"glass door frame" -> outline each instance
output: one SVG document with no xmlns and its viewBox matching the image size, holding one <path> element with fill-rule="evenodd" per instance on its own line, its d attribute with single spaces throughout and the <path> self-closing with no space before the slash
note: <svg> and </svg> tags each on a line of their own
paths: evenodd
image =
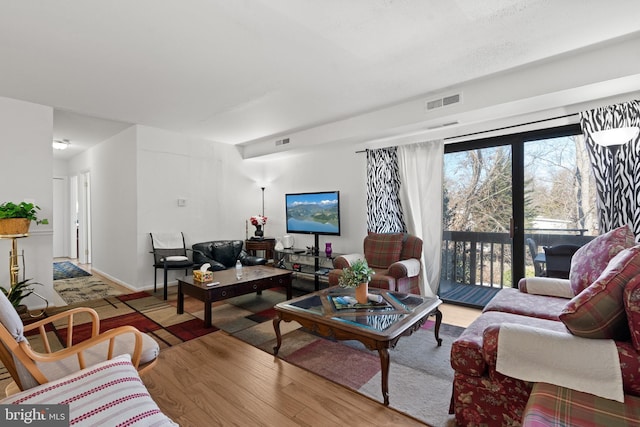
<svg viewBox="0 0 640 427">
<path fill-rule="evenodd" d="M 510 226 L 512 242 L 512 285 L 516 287 L 519 280 L 525 277 L 525 208 L 524 204 L 525 196 L 525 168 L 524 149 L 525 143 L 534 140 L 547 139 L 582 134 L 581 126 L 578 123 L 546 129 L 530 131 L 455 143 L 445 144 L 444 154 L 509 145 L 511 149 L 512 209 L 512 218 Z"/>
</svg>

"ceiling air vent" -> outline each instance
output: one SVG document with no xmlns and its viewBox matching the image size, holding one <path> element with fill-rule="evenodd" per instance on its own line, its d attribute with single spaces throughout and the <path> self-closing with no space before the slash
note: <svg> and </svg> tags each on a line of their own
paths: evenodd
<svg viewBox="0 0 640 427">
<path fill-rule="evenodd" d="M 282 145 L 289 144 L 290 140 L 289 138 L 283 138 L 285 139 L 276 140 L 275 143 L 276 146 L 280 146 Z"/>
<path fill-rule="evenodd" d="M 439 108 L 455 104 L 461 102 L 461 93 L 452 95 L 440 98 L 429 100 L 425 102 L 425 107 L 426 111 L 428 111 Z"/>
</svg>

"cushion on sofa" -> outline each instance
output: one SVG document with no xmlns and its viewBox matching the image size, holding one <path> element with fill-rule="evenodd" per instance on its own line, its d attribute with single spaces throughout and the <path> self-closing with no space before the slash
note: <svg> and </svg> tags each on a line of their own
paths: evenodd
<svg viewBox="0 0 640 427">
<path fill-rule="evenodd" d="M 627 284 L 624 290 L 623 299 L 626 314 L 631 335 L 632 342 L 636 350 L 640 350 L 640 275 L 639 275 L 632 278 Z"/>
<path fill-rule="evenodd" d="M 560 319 L 574 335 L 589 338 L 623 340 L 628 339 L 629 331 L 623 299 L 624 290 L 627 284 L 632 278 L 640 273 L 640 246 L 636 246 L 623 250 L 614 257 L 595 282 L 571 300 L 566 306 L 560 315 Z"/>
<path fill-rule="evenodd" d="M 225 266 L 225 267 L 230 268 L 234 266 L 242 249 L 243 242 L 238 240 L 231 240 L 229 241 L 218 241 L 212 242 L 212 258 Z"/>
<path fill-rule="evenodd" d="M 635 244 L 633 233 L 629 227 L 625 225 L 610 231 L 596 238 L 576 251 L 572 258 L 569 279 L 575 296 L 577 295 L 592 284 L 606 267 L 611 259 L 623 249 L 631 247 Z"/>
<path fill-rule="evenodd" d="M 385 269 L 395 262 L 400 261 L 400 254 L 402 250 L 402 243 L 404 234 L 400 233 L 379 234 L 375 233 L 371 233 L 364 239 L 364 249 L 365 257 L 369 266 L 373 268 L 381 268 Z"/>
<path fill-rule="evenodd" d="M 533 317 L 558 321 L 560 314 L 569 300 L 566 298 L 538 295 L 526 293 L 514 288 L 504 288 L 494 296 L 484 308 L 483 312 L 493 311 L 516 314 Z"/>
<path fill-rule="evenodd" d="M 565 388 L 546 383 L 536 383 L 533 388 L 522 418 L 522 427 L 559 426 L 628 426 L 640 424 L 640 398 L 627 396 L 624 403 L 598 397 L 591 394 Z"/>
<path fill-rule="evenodd" d="M 8 397 L 0 401 L 1 405 L 14 404 L 69 404 L 69 425 L 80 426 L 111 425 L 133 425 L 178 426 L 164 414 L 153 400 L 127 355 L 122 355 L 79 371 L 73 374 Z M 24 406 L 28 409 L 32 406 Z"/>
</svg>

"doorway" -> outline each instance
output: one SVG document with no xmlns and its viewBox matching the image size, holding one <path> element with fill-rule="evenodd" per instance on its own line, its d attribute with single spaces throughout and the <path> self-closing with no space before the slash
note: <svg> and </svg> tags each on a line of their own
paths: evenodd
<svg viewBox="0 0 640 427">
<path fill-rule="evenodd" d="M 54 178 L 53 183 L 54 200 L 53 243 L 54 249 L 53 254 L 54 258 L 64 258 L 75 259 L 82 264 L 91 264 L 91 235 L 91 196 L 90 173 L 86 171 L 78 175 L 62 178 Z"/>
<path fill-rule="evenodd" d="M 91 264 L 91 257 L 92 255 L 91 246 L 91 177 L 89 171 L 82 171 L 78 177 L 77 207 L 76 212 L 77 234 L 77 243 L 78 259 L 81 264 Z"/>
</svg>

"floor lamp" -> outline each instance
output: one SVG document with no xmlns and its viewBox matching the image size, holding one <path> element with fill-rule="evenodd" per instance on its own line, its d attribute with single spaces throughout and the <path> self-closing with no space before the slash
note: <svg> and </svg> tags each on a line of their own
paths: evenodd
<svg viewBox="0 0 640 427">
<path fill-rule="evenodd" d="M 620 147 L 638 136 L 640 128 L 636 127 L 623 127 L 597 131 L 591 134 L 592 139 L 596 144 L 607 148 L 612 153 L 612 161 L 610 165 L 610 186 L 609 190 L 610 194 L 610 229 L 614 229 L 614 210 L 615 196 L 614 192 L 615 186 L 615 177 L 617 154 Z"/>
</svg>

